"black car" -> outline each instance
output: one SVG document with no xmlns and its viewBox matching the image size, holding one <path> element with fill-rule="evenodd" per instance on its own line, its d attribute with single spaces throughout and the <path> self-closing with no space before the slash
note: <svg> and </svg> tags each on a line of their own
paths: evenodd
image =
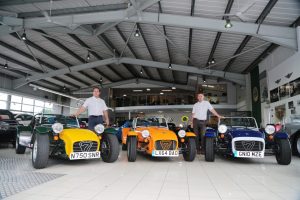
<svg viewBox="0 0 300 200">
<path fill-rule="evenodd" d="M 18 123 L 14 118 L 14 115 L 9 111 L 8 110 L 0 109 L 0 143 L 7 143 L 11 142 L 15 147 L 16 136 Z"/>
</svg>

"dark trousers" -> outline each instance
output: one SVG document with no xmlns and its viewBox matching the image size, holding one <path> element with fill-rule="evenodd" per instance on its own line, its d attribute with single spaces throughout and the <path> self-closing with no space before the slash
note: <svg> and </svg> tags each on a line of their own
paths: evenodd
<svg viewBox="0 0 300 200">
<path fill-rule="evenodd" d="M 98 116 L 89 116 L 88 123 L 88 129 L 94 131 L 94 127 L 99 124 L 103 124 L 103 119 L 102 115 Z"/>
<path fill-rule="evenodd" d="M 206 120 L 199 120 L 195 118 L 193 120 L 193 128 L 194 132 L 196 135 L 196 146 L 199 151 L 200 149 L 200 145 L 199 141 L 201 137 L 201 147 L 203 151 L 204 149 L 204 136 L 206 129 Z"/>
</svg>

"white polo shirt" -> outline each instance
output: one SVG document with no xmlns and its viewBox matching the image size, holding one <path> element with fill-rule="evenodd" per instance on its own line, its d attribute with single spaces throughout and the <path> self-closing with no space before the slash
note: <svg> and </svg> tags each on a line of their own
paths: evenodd
<svg viewBox="0 0 300 200">
<path fill-rule="evenodd" d="M 95 116 L 103 115 L 103 112 L 109 109 L 107 107 L 104 100 L 100 98 L 97 98 L 93 96 L 89 98 L 84 102 L 83 107 L 87 108 L 88 110 L 88 116 L 94 115 Z"/>
<path fill-rule="evenodd" d="M 204 101 L 204 100 L 200 102 L 198 100 L 198 102 L 194 104 L 192 112 L 194 114 L 194 118 L 197 118 L 199 120 L 207 120 L 207 114 L 208 110 L 212 110 L 213 108 L 211 104 L 207 101 Z"/>
</svg>

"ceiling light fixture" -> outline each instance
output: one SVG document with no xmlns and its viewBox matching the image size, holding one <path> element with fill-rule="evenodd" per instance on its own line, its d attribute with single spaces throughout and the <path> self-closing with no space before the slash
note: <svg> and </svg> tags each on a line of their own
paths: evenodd
<svg viewBox="0 0 300 200">
<path fill-rule="evenodd" d="M 21 34 L 21 38 L 23 41 L 27 40 L 27 35 L 26 37 L 25 28 L 24 31 L 22 35 Z"/>
<path fill-rule="evenodd" d="M 8 65 L 6 60 L 6 63 L 4 65 L 4 69 L 8 69 Z"/>
<path fill-rule="evenodd" d="M 133 92 L 143 92 L 143 90 L 133 90 Z"/>
<path fill-rule="evenodd" d="M 123 93 L 123 97 L 126 97 L 128 95 L 124 94 Z"/>
<path fill-rule="evenodd" d="M 87 61 L 91 60 L 90 59 L 90 55 L 89 50 L 86 58 Z"/>
<path fill-rule="evenodd" d="M 206 80 L 205 76 L 203 76 L 203 77 L 203 81 L 205 84 Z"/>
<path fill-rule="evenodd" d="M 165 93 L 161 92 L 160 91 L 160 95 L 163 95 Z"/>
<path fill-rule="evenodd" d="M 141 68 L 140 72 L 141 76 L 143 74 L 143 70 Z"/>
<path fill-rule="evenodd" d="M 168 69 L 172 69 L 172 64 L 170 63 L 169 62 Z"/>
<path fill-rule="evenodd" d="M 229 18 L 227 20 L 226 18 L 225 28 L 231 28 L 233 26 Z"/>
<path fill-rule="evenodd" d="M 152 89 L 148 88 L 145 90 L 149 91 Z"/>
<path fill-rule="evenodd" d="M 175 90 L 177 88 L 174 86 L 173 85 L 172 90 Z"/>
<path fill-rule="evenodd" d="M 211 64 L 214 64 L 215 63 L 215 59 L 213 57 L 211 60 Z"/>
<path fill-rule="evenodd" d="M 103 78 L 101 76 L 100 78 L 100 83 L 104 82 L 103 81 Z"/>
<path fill-rule="evenodd" d="M 135 37 L 140 37 L 140 32 L 138 28 L 137 28 L 134 34 Z"/>
</svg>

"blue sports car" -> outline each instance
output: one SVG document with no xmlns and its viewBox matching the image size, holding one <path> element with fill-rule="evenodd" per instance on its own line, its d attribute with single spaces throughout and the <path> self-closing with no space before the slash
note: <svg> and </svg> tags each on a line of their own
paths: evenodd
<svg viewBox="0 0 300 200">
<path fill-rule="evenodd" d="M 276 156 L 277 163 L 282 165 L 286 165 L 290 164 L 291 160 L 291 147 L 287 133 L 279 131 L 276 131 L 275 126 L 271 124 L 267 125 L 265 129 L 259 129 L 256 120 L 252 117 L 226 117 L 225 119 L 220 119 L 217 130 L 209 128 L 206 130 L 205 137 L 205 160 L 210 162 L 214 161 L 215 153 L 236 157 L 243 158 L 264 158 L 265 155 L 272 154 Z"/>
</svg>

